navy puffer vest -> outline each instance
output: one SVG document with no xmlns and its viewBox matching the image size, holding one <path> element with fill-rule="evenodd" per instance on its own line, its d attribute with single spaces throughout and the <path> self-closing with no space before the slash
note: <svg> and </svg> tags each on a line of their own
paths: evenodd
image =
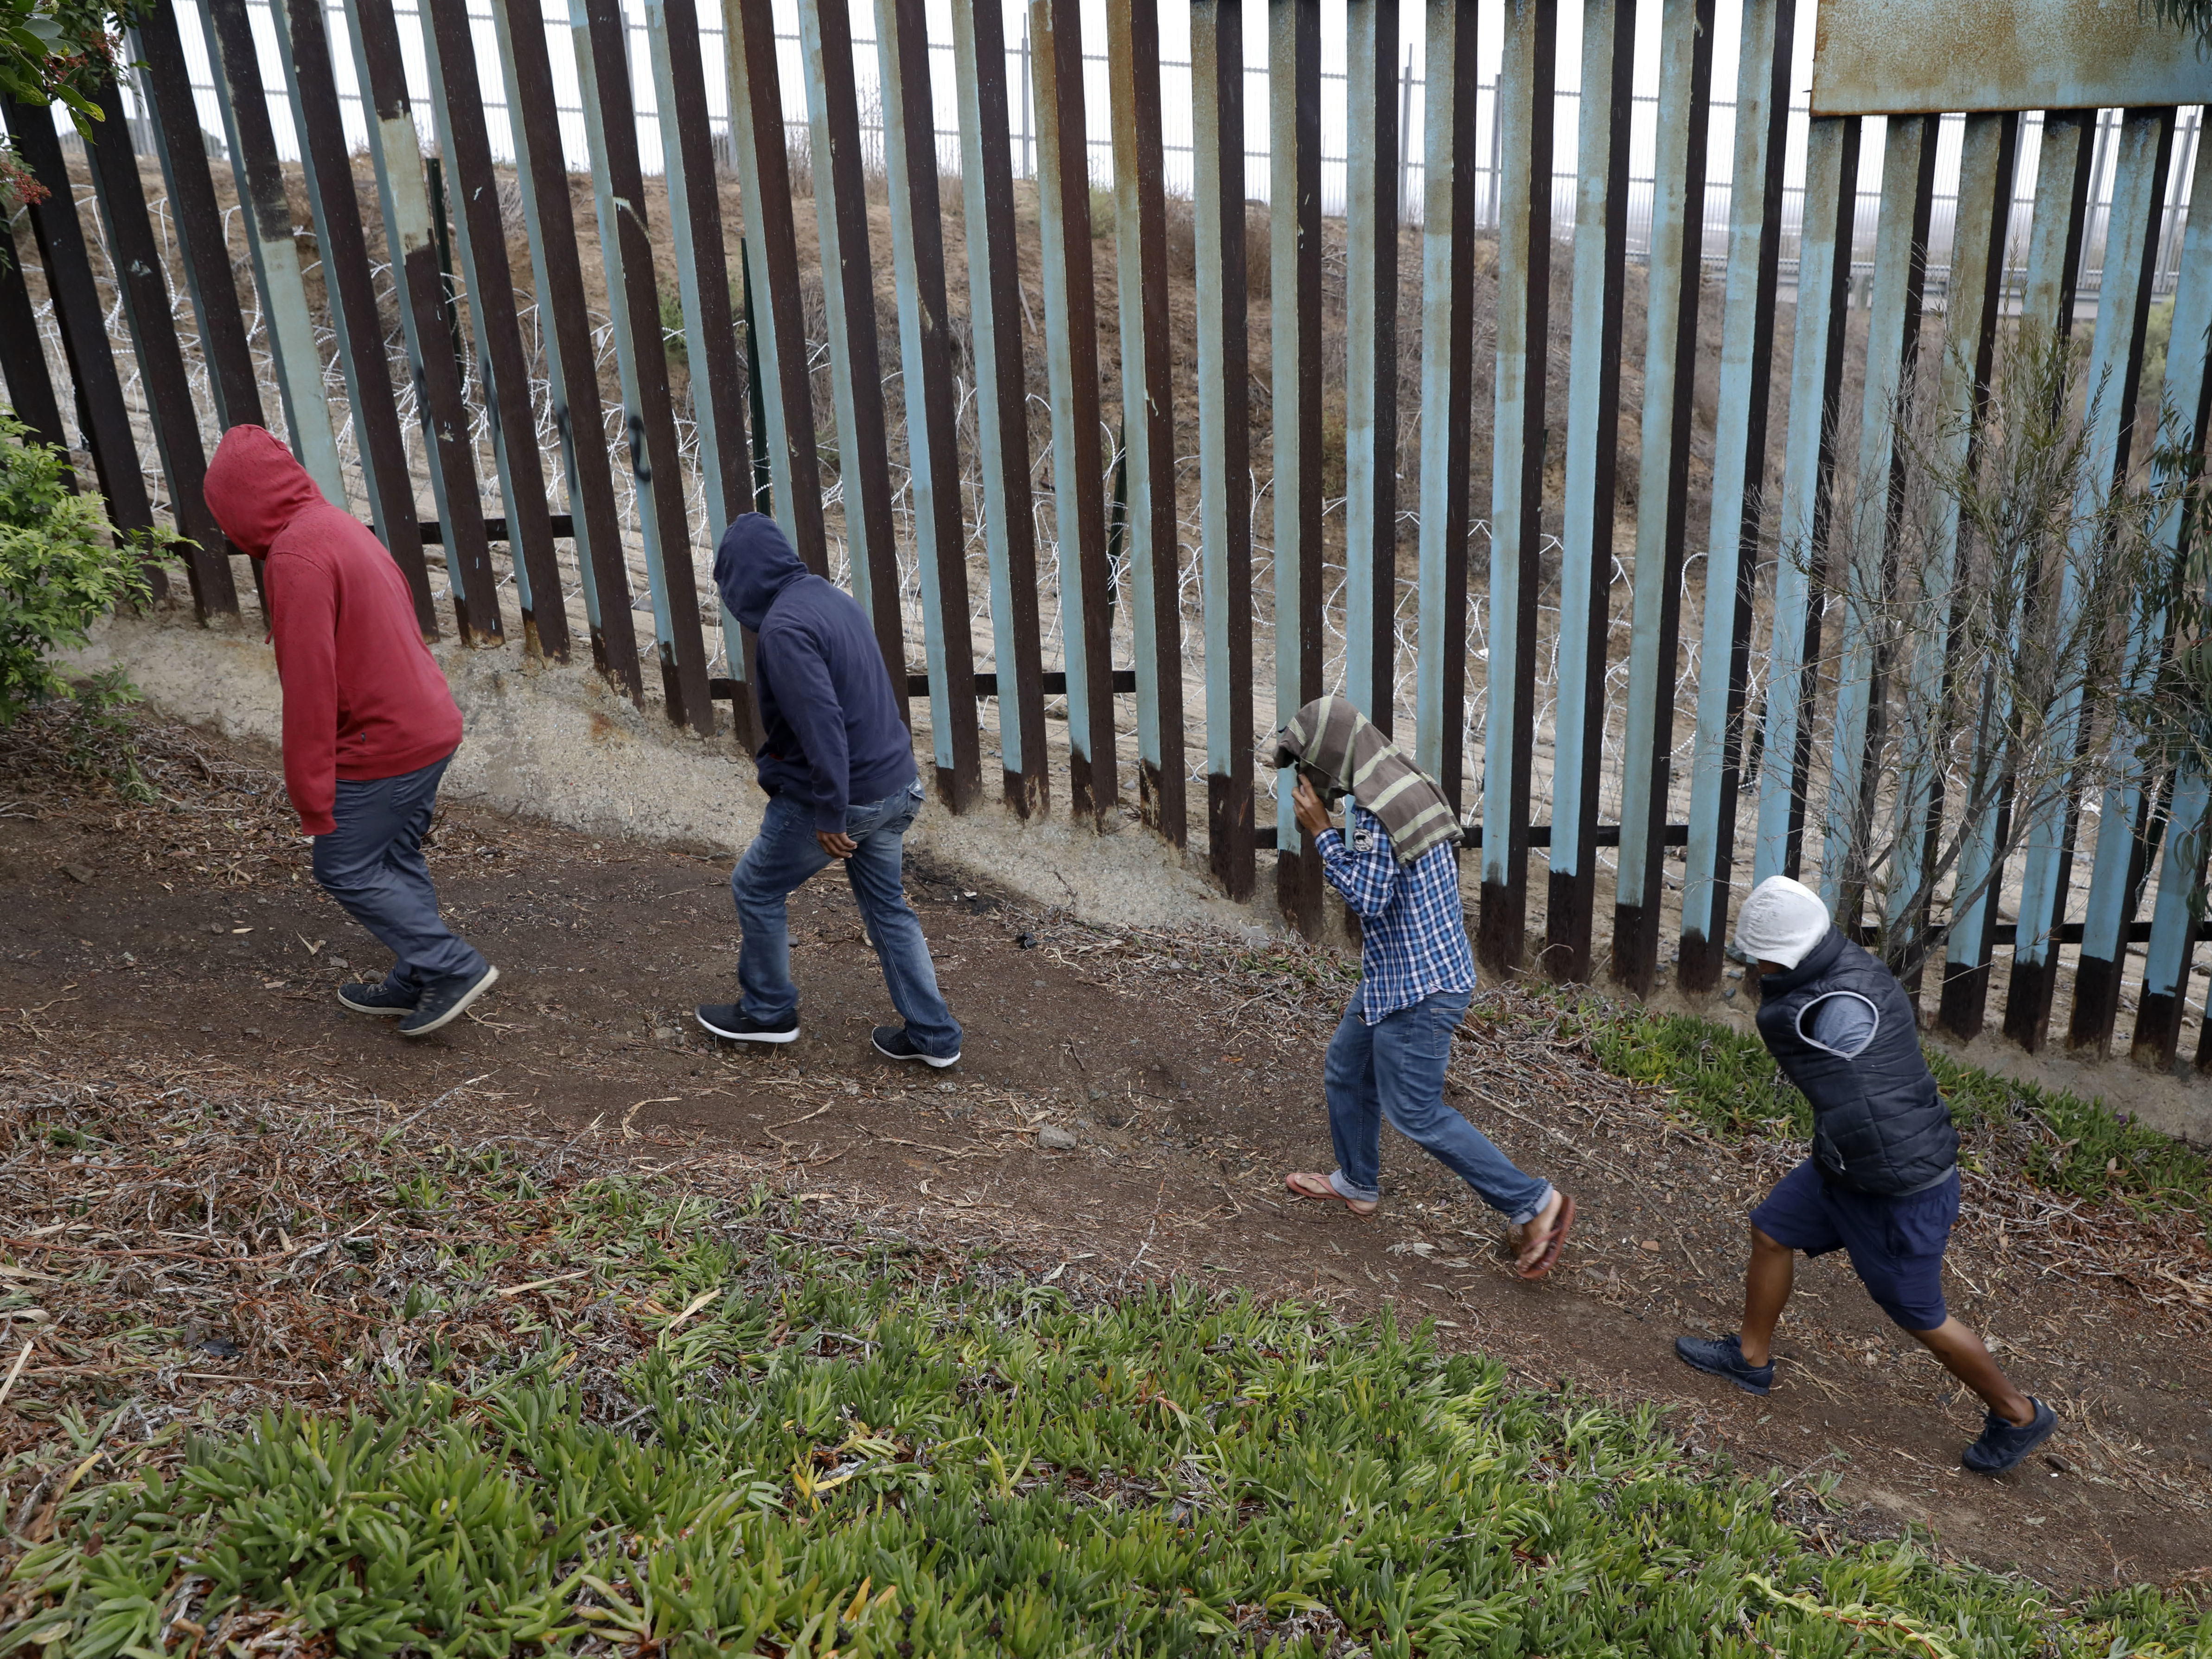
<svg viewBox="0 0 2212 1659">
<path fill-rule="evenodd" d="M 1959 1140 L 1948 1109 L 1920 1050 L 1912 1004 L 1893 975 L 1875 957 L 1833 928 L 1795 969 L 1760 979 L 1759 1033 L 1784 1072 L 1812 1103 L 1814 1117 L 1813 1157 L 1825 1175 L 1838 1184 L 1869 1194 L 1896 1197 L 1922 1190 L 1944 1179 L 1955 1166 Z M 1838 993 L 1860 998 L 1872 1006 L 1877 1023 L 1874 1036 L 1858 1054 L 1849 1058 L 1812 1040 L 1802 1024 L 1813 1005 Z"/>
</svg>

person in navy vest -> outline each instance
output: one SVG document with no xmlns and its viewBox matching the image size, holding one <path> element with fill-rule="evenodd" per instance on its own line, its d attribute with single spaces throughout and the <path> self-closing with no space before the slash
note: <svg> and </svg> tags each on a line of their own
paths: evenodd
<svg viewBox="0 0 2212 1659">
<path fill-rule="evenodd" d="M 1942 1258 L 1959 1211 L 1958 1137 L 1946 1103 L 1920 1050 L 1913 1004 L 1888 969 L 1836 928 L 1817 893 L 1778 875 L 1760 884 L 1743 906 L 1736 941 L 1760 974 L 1759 1031 L 1784 1073 L 1810 1101 L 1814 1116 L 1812 1156 L 1785 1176 L 1752 1214 L 1752 1253 L 1741 1333 L 1714 1339 L 1678 1337 L 1675 1352 L 1686 1364 L 1764 1396 L 1772 1384 L 1771 1336 L 1792 1286 L 1795 1252 L 1816 1256 L 1842 1248 L 1875 1303 L 1989 1407 L 1982 1434 L 1962 1455 L 1966 1468 L 1994 1475 L 2014 1468 L 2057 1427 L 2052 1408 L 2014 1387 L 1975 1333 L 1947 1311 L 1941 1284 Z"/>
</svg>

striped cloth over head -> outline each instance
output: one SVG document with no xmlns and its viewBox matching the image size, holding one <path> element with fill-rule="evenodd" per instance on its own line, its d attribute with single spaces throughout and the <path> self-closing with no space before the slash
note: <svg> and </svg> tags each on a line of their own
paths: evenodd
<svg viewBox="0 0 2212 1659">
<path fill-rule="evenodd" d="M 1398 864 L 1408 867 L 1437 847 L 1456 842 L 1462 831 L 1455 811 L 1438 784 L 1424 773 L 1346 697 L 1330 693 L 1304 706 L 1260 747 L 1261 763 L 1279 768 L 1295 765 L 1306 773 L 1330 804 L 1347 793 L 1382 824 Z"/>
</svg>

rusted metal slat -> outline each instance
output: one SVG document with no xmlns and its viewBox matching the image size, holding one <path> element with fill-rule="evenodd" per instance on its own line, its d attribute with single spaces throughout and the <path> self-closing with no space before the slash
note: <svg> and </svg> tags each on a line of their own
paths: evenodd
<svg viewBox="0 0 2212 1659">
<path fill-rule="evenodd" d="M 690 380 L 691 412 L 697 428 L 708 543 L 714 545 L 736 514 L 750 507 L 750 463 L 744 422 L 744 385 L 738 362 L 721 203 L 706 93 L 706 73 L 696 0 L 646 0 L 646 33 L 655 89 Z M 751 681 L 750 646 L 741 627 L 717 596 L 715 606 L 726 665 L 734 681 Z M 740 739 L 750 749 L 762 739 L 757 707 L 749 684 L 732 700 Z"/>
<path fill-rule="evenodd" d="M 1320 160 L 1320 24 L 1318 0 L 1269 0 L 1270 198 L 1274 617 L 1274 655 L 1277 720 L 1285 720 L 1322 691 L 1322 401 L 1317 366 L 1322 357 Z M 1310 937 L 1322 925 L 1322 881 L 1318 856 L 1298 830 L 1291 806 L 1291 779 L 1285 773 L 1277 787 L 1277 896 L 1280 913 Z"/>
<path fill-rule="evenodd" d="M 29 428 L 31 440 L 67 452 L 69 444 L 12 228 L 0 224 L 0 374 L 3 374 L 14 417 Z M 70 473 L 71 489 L 76 488 L 73 469 Z"/>
<path fill-rule="evenodd" d="M 1966 118 L 1934 422 L 1939 466 L 1971 468 L 1977 453 L 2001 302 L 2017 159 L 2018 114 L 1972 115 Z M 1894 963 L 1911 956 L 1908 984 L 1917 988 L 1933 894 L 1920 893 L 1934 856 L 1943 811 L 1943 770 L 1938 761 L 1946 738 L 1942 704 L 1948 685 L 1947 653 L 1953 634 L 1960 526 L 1956 501 L 1941 501 L 1926 569 L 1917 574 L 1912 652 L 1905 667 L 1893 875 L 1887 914 Z"/>
<path fill-rule="evenodd" d="M 1427 6 L 1423 256 L 1419 561 L 1414 754 L 1417 764 L 1439 782 L 1457 811 L 1465 815 L 1464 775 L 1468 538 L 1470 515 L 1474 300 L 1478 9 L 1474 0 L 1430 0 Z"/>
<path fill-rule="evenodd" d="M 466 0 L 425 0 L 420 16 L 440 144 L 459 205 L 455 227 L 504 510 L 502 518 L 516 584 L 526 649 L 562 662 L 569 656 L 570 638 L 516 305 L 514 284 L 483 110 L 477 59 Z"/>
<path fill-rule="evenodd" d="M 1012 684 L 1013 695 L 1000 696 L 999 725 L 1006 800 L 1022 818 L 1042 815 L 1048 810 L 1048 772 L 1043 727 L 1040 629 L 1016 226 L 1014 216 L 1004 22 L 999 0 L 976 0 L 953 8 L 971 341 L 977 379 L 976 429 L 998 683 Z"/>
<path fill-rule="evenodd" d="M 198 417 L 176 331 L 171 299 L 118 90 L 112 82 L 96 95 L 106 117 L 96 141 L 87 147 L 94 187 L 107 234 L 115 280 L 129 326 L 177 530 L 194 544 L 184 555 L 197 615 L 203 623 L 217 616 L 236 616 L 239 606 L 226 543 L 202 498 L 206 460 Z"/>
<path fill-rule="evenodd" d="M 1036 49 L 1039 202 L 1060 599 L 1068 692 L 1072 812 L 1104 831 L 1118 808 L 1118 774 L 1111 682 L 1111 596 L 1103 492 L 1095 276 L 1079 0 L 1030 0 L 1030 33 Z"/>
<path fill-rule="evenodd" d="M 2137 734 L 2127 732 L 2112 738 L 2118 760 L 2118 780 L 2104 790 L 2070 1025 L 2069 1047 L 2106 1049 L 2116 1020 L 2128 930 L 2140 902 L 2142 884 L 2154 847 L 2147 842 L 2145 816 L 2150 804 L 2140 763 L 2125 746 Z M 2212 400 L 2212 376 L 2207 374 L 2208 333 L 2212 325 L 2212 210 L 2193 215 L 2177 276 L 2162 404 L 2173 418 L 2173 428 L 2154 435 L 2166 453 L 2202 454 Z M 2169 593 L 2162 587 L 2145 595 L 2131 641 L 2126 700 L 2146 698 L 2154 692 L 2160 649 L 2170 629 Z M 2154 531 L 2154 544 L 2178 583 L 2185 580 L 2191 549 L 2189 517 L 2176 501 Z M 2212 203 L 2212 166 L 2197 157 L 2193 202 Z M 2174 795 L 2185 805 L 2184 781 L 2175 781 Z M 2148 982 L 2141 1009 L 2150 1006 Z"/>
<path fill-rule="evenodd" d="M 750 336 L 755 381 L 764 388 L 763 401 L 776 516 L 811 570 L 826 575 L 828 566 L 820 471 L 799 283 L 799 271 L 771 0 L 724 0 L 732 131 L 738 153 L 745 221 L 744 246 L 752 301 L 758 307 Z"/>
<path fill-rule="evenodd" d="M 1795 0 L 1745 0 L 1740 38 L 1733 179 L 1705 600 L 1678 983 L 1686 990 L 1711 990 L 1719 984 L 1727 934 L 1753 594 L 1765 501 L 1765 467 L 1796 9 Z"/>
<path fill-rule="evenodd" d="M 1583 14 L 1571 358 L 1567 416 L 1553 783 L 1553 819 L 1543 966 L 1553 979 L 1586 982 L 1592 973 L 1596 841 L 1612 584 L 1636 15 L 1635 0 L 1586 0 Z"/>
<path fill-rule="evenodd" d="M 1815 118 L 1808 128 L 1805 201 L 1781 506 L 1769 687 L 1766 700 L 1753 883 L 1778 874 L 1797 876 L 1817 678 L 1823 593 L 1821 575 L 1831 512 L 1862 131 L 1860 117 Z"/>
<path fill-rule="evenodd" d="M 2130 1048 L 2136 1061 L 2170 1069 L 2175 1060 L 2189 965 L 2196 941 L 2197 906 L 2207 848 L 2208 781 L 2201 769 L 2186 764 L 2173 782 L 2157 894 Z M 2212 418 L 2212 363 L 2208 362 L 2208 337 L 2212 337 L 2212 210 L 2192 212 L 2182 241 L 2163 398 L 2185 425 L 2172 436 L 2184 452 L 2202 451 Z M 2188 519 L 2178 504 L 2158 526 L 2157 535 L 2177 563 L 2191 556 Z M 2212 147 L 2200 146 L 2192 160 L 2191 204 L 2212 203 Z M 2099 955 L 2118 968 L 2125 957 L 2109 944 Z M 2088 978 L 2091 948 L 2086 933 L 2080 978 Z M 2212 1041 L 2200 1037 L 2199 1064 L 2212 1057 Z M 2146 633 L 2154 640 L 2163 627 Z"/>
<path fill-rule="evenodd" d="M 903 720 L 908 718 L 904 631 L 898 576 L 860 119 L 853 66 L 850 17 L 846 0 L 800 0 L 799 9 L 805 92 L 812 138 L 811 167 L 837 432 L 836 453 L 853 592 L 872 617 Z"/>
<path fill-rule="evenodd" d="M 1622 842 L 1618 866 L 1612 975 L 1639 995 L 1650 992 L 1656 971 L 1663 856 L 1660 838 L 1667 817 L 1673 736 L 1701 257 L 1713 27 L 1713 0 L 1662 0 L 1662 59 L 1655 168 L 1632 627 L 1622 782 Z"/>
<path fill-rule="evenodd" d="M 264 415 L 222 215 L 216 204 L 203 130 L 185 65 L 177 17 L 172 3 L 154 6 L 128 32 L 140 60 L 140 87 L 168 197 L 169 213 L 175 227 L 219 430 L 239 423 L 264 424 Z M 257 598 L 266 610 L 260 565 L 248 565 Z M 225 539 L 225 558 L 239 551 Z"/>
<path fill-rule="evenodd" d="M 1557 0 L 1506 0 L 1499 89 L 1502 186 L 1498 247 L 1484 808 L 1478 956 L 1495 973 L 1511 973 L 1521 966 L 1525 936 L 1537 608 L 1540 594 L 1548 320 Z"/>
<path fill-rule="evenodd" d="M 196 102 L 190 84 L 174 5 L 164 0 L 139 19 L 130 33 L 143 64 L 142 78 L 155 143 L 181 249 L 187 288 L 201 331 L 201 351 L 209 368 L 210 387 L 220 427 L 264 423 L 262 404 Z"/>
<path fill-rule="evenodd" d="M 628 58 L 628 27 L 620 0 L 572 0 L 569 20 L 593 167 L 594 198 L 635 488 L 635 498 L 655 622 L 665 712 L 672 723 L 687 724 L 702 737 L 713 734 L 716 718 L 708 689 L 684 479 L 659 316 L 659 293 L 648 228 Z"/>
<path fill-rule="evenodd" d="M 7 100 L 3 106 L 13 145 L 49 196 L 29 210 L 32 228 L 74 385 L 80 435 L 92 459 L 111 522 L 124 532 L 143 531 L 154 524 L 151 506 L 88 255 L 71 182 L 49 111 Z M 154 599 L 167 596 L 167 576 L 160 565 L 146 569 Z"/>
<path fill-rule="evenodd" d="M 1202 592 L 1206 672 L 1210 870 L 1233 898 L 1249 899 L 1255 888 L 1252 514 L 1246 224 L 1244 75 L 1241 0 L 1195 0 L 1190 10 L 1193 76 Z M 1169 548 L 1173 546 L 1172 483 L 1162 488 Z M 1181 676 L 1178 653 L 1164 655 L 1160 672 Z M 1158 395 L 1164 404 L 1172 389 L 1164 385 Z"/>
<path fill-rule="evenodd" d="M 1398 0 L 1347 0 L 1347 160 L 1346 230 L 1346 471 L 1345 684 L 1346 695 L 1387 734 L 1394 731 L 1395 651 L 1398 228 L 1397 133 Z"/>
<path fill-rule="evenodd" d="M 1887 122 L 1875 264 L 1867 304 L 1869 334 L 1854 498 L 1838 532 L 1844 544 L 1832 567 L 1842 602 L 1835 716 L 1825 813 L 1820 891 L 1832 914 L 1854 921 L 1863 913 L 1877 768 L 1867 763 L 1881 744 L 1891 665 L 1881 641 L 1885 613 L 1895 596 L 1895 550 L 1904 497 L 1905 456 L 1896 443 L 1900 398 L 1908 396 L 1917 365 L 1939 117 L 1893 118 Z"/>
<path fill-rule="evenodd" d="M 348 390 L 374 526 L 409 583 L 421 629 L 434 637 L 439 628 L 419 529 L 421 522 L 389 374 L 382 328 L 320 0 L 282 0 L 271 5 L 313 216 L 331 317 Z"/>
<path fill-rule="evenodd" d="M 330 501 L 343 505 L 347 495 L 323 379 L 323 363 L 307 297 L 284 176 L 277 156 L 258 47 L 243 0 L 206 0 L 217 100 L 222 108 L 245 234 L 262 302 L 264 331 L 292 451 Z"/>
<path fill-rule="evenodd" d="M 2175 109 L 2169 106 L 2126 111 L 2119 135 L 2096 323 L 2086 380 L 2091 398 L 2087 430 L 2093 470 L 2076 503 L 2075 544 L 2062 564 L 2056 623 L 2059 639 L 2074 633 L 2082 604 L 2081 575 L 2100 551 L 2088 538 L 2106 533 L 2094 516 L 2099 506 L 2127 477 L 2145 335 L 2172 155 Z M 2017 934 L 2005 1015 L 2005 1034 L 2032 1053 L 2043 1047 L 2058 971 L 2054 930 L 2064 919 L 2076 812 L 2071 764 L 2017 809 L 2027 814 Z M 2077 683 L 2064 689 L 2046 717 L 2054 751 L 2071 757 L 2085 713 L 2086 689 Z M 2139 828 L 2131 815 L 2124 823 L 2105 822 L 2104 833 L 2120 837 L 2121 871 L 2108 901 L 2113 912 L 2133 911 L 2124 892 Z M 2098 998 L 2116 996 L 2109 968 L 2086 988 Z M 2108 963 L 2117 957 L 2119 940 L 2110 932 L 2098 940 Z M 2116 927 L 2132 915 L 2085 917 Z"/>
<path fill-rule="evenodd" d="M 493 8 L 517 159 L 516 177 L 531 250 L 554 416 L 562 446 L 565 483 L 595 667 L 642 706 L 642 680 L 592 340 L 552 79 L 546 28 L 538 0 L 494 0 Z"/>
<path fill-rule="evenodd" d="M 907 414 L 914 524 L 939 798 L 955 812 L 970 811 L 981 798 L 979 740 L 956 414 L 929 46 L 923 0 L 877 0 L 876 16 L 884 96 L 883 114 Z"/>
<path fill-rule="evenodd" d="M 1983 809 L 1963 830 L 1953 891 L 1965 899 L 1953 904 L 1936 1025 L 1965 1041 L 1979 1034 L 1984 1022 L 1997 909 L 2002 889 L 2004 860 L 2000 854 L 2010 817 L 2009 757 L 1999 744 L 1991 753 L 1977 753 L 1971 765 Z M 2071 329 L 2092 169 L 2096 125 L 2096 111 L 2055 111 L 2045 113 L 2041 134 L 2023 295 L 2019 313 L 2021 321 L 2068 334 Z M 1990 730 L 2001 732 L 2011 716 L 2002 705 L 1992 711 Z M 1984 689 L 1984 697 L 2004 698 L 2002 686 Z"/>
<path fill-rule="evenodd" d="M 345 15 L 369 125 L 368 149 L 377 182 L 388 256 L 399 289 L 398 308 L 413 379 L 436 515 L 446 528 L 442 544 L 459 634 L 465 645 L 496 645 L 504 638 L 495 574 L 491 567 L 474 451 L 433 228 L 419 139 L 409 96 L 399 37 L 391 0 L 349 0 Z"/>
<path fill-rule="evenodd" d="M 1158 0 L 1108 0 L 1107 26 L 1114 166 L 1131 617 L 1137 687 L 1139 806 L 1145 821 L 1177 848 L 1188 843 L 1179 535 L 1176 501 L 1176 447 L 1163 149 Z M 1210 231 L 1218 245 L 1221 226 L 1210 223 L 1202 196 L 1194 208 L 1202 354 L 1208 284 L 1222 280 L 1218 246 L 1211 270 L 1206 248 Z M 1194 135 L 1194 164 L 1204 168 L 1208 144 Z M 1228 841 L 1216 841 L 1212 854 L 1218 876 Z M 1206 97 L 1194 59 L 1194 101 Z M 1242 234 L 1237 247 L 1241 328 Z M 1242 233 L 1242 193 L 1235 204 Z M 1207 379 L 1200 366 L 1201 403 Z"/>
</svg>

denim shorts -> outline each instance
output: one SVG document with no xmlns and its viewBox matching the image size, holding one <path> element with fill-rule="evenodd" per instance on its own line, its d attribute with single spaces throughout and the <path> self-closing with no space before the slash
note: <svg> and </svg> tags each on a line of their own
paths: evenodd
<svg viewBox="0 0 2212 1659">
<path fill-rule="evenodd" d="M 1894 1322 L 1909 1332 L 1932 1331 L 1945 1322 L 1948 1314 L 1941 1285 L 1942 1259 L 1960 1209 L 1960 1183 L 1956 1169 L 1932 1188 L 1898 1198 L 1856 1192 L 1832 1183 L 1809 1158 L 1784 1178 L 1750 1216 L 1753 1225 L 1777 1243 L 1814 1257 L 1843 1248 L 1871 1296 Z"/>
</svg>

